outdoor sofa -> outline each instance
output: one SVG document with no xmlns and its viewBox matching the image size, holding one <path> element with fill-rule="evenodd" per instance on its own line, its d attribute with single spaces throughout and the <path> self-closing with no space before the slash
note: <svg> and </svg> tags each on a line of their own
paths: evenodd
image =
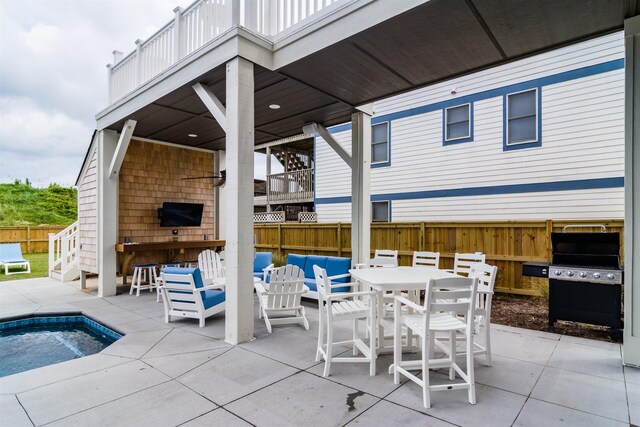
<svg viewBox="0 0 640 427">
<path fill-rule="evenodd" d="M 326 270 L 328 277 L 332 284 L 346 283 L 344 287 L 333 288 L 331 292 L 348 292 L 351 290 L 349 269 L 351 268 L 351 258 L 327 256 L 288 254 L 286 264 L 297 265 L 304 273 L 305 278 L 304 282 L 308 287 L 310 291 L 302 296 L 306 298 L 318 299 L 317 289 L 314 269 L 314 265 Z"/>
</svg>

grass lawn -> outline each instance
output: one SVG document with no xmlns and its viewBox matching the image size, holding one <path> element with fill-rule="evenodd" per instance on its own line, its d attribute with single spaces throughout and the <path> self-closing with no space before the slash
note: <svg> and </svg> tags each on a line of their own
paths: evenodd
<svg viewBox="0 0 640 427">
<path fill-rule="evenodd" d="M 0 282 L 11 280 L 15 280 L 48 276 L 48 253 L 35 253 L 31 254 L 23 254 L 24 258 L 30 261 L 31 273 L 26 275 L 25 273 L 6 275 L 4 273 L 4 267 L 0 267 Z M 10 267 L 9 272 L 20 271 L 20 269 Z"/>
</svg>

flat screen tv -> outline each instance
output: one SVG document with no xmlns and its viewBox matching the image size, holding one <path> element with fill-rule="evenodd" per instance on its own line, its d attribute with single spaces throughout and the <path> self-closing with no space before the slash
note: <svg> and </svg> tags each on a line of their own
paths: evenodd
<svg viewBox="0 0 640 427">
<path fill-rule="evenodd" d="M 204 204 L 187 203 L 164 202 L 160 214 L 160 227 L 196 227 L 201 225 Z"/>
</svg>

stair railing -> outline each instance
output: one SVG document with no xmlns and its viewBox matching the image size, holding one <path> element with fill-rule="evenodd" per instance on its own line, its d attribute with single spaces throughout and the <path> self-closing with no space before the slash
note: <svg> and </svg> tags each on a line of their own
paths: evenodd
<svg viewBox="0 0 640 427">
<path fill-rule="evenodd" d="M 49 277 L 52 277 L 53 271 L 59 267 L 61 276 L 79 263 L 79 242 L 78 223 L 77 221 L 58 233 L 49 233 Z"/>
</svg>

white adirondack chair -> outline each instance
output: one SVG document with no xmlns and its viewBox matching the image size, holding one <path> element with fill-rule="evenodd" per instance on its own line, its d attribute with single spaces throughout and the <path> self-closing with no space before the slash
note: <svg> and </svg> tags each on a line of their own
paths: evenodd
<svg viewBox="0 0 640 427">
<path fill-rule="evenodd" d="M 475 301 L 477 289 L 477 279 L 472 277 L 454 277 L 428 280 L 424 305 L 420 305 L 401 296 L 395 296 L 394 317 L 394 358 L 393 371 L 395 384 L 399 384 L 400 373 L 423 387 L 423 406 L 430 409 L 430 391 L 460 389 L 468 389 L 468 399 L 471 404 L 476 404 L 473 353 L 473 329 L 475 310 Z M 402 330 L 403 326 L 412 330 L 414 334 L 421 337 L 422 361 L 402 361 Z M 430 385 L 429 376 L 430 369 L 449 367 L 449 380 L 454 381 L 457 373 L 465 382 L 448 383 L 437 385 Z M 461 369 L 456 360 L 456 333 L 462 333 L 466 340 L 466 372 Z M 430 347 L 435 344 L 444 350 L 446 357 L 442 359 L 430 359 Z M 448 332 L 448 348 L 433 338 L 436 332 Z M 409 370 L 422 370 L 422 379 L 413 374 Z M 401 310 L 404 305 L 408 310 Z M 459 318 L 460 313 L 465 317 Z"/>
<path fill-rule="evenodd" d="M 217 289 L 215 285 L 204 285 L 199 269 L 169 267 L 161 271 L 162 283 L 160 289 L 163 294 L 163 300 L 165 308 L 165 322 L 170 323 L 172 316 L 194 318 L 199 320 L 199 326 L 204 327 L 206 318 L 220 312 L 225 309 L 225 292 Z"/>
<path fill-rule="evenodd" d="M 202 274 L 203 282 L 207 285 L 224 283 L 224 270 L 222 262 L 218 253 L 209 249 L 207 249 L 200 253 L 198 257 L 198 266 Z"/>
<path fill-rule="evenodd" d="M 272 325 L 283 324 L 300 324 L 307 330 L 309 330 L 309 323 L 306 317 L 304 308 L 301 304 L 301 296 L 310 289 L 304 284 L 304 271 L 293 265 L 287 265 L 270 270 L 270 279 L 268 284 L 258 281 L 254 283 L 260 306 L 259 313 L 259 317 L 264 318 L 267 329 L 271 334 L 272 330 Z M 277 312 L 280 315 L 289 313 L 293 315 L 284 317 L 270 317 Z"/>
</svg>

